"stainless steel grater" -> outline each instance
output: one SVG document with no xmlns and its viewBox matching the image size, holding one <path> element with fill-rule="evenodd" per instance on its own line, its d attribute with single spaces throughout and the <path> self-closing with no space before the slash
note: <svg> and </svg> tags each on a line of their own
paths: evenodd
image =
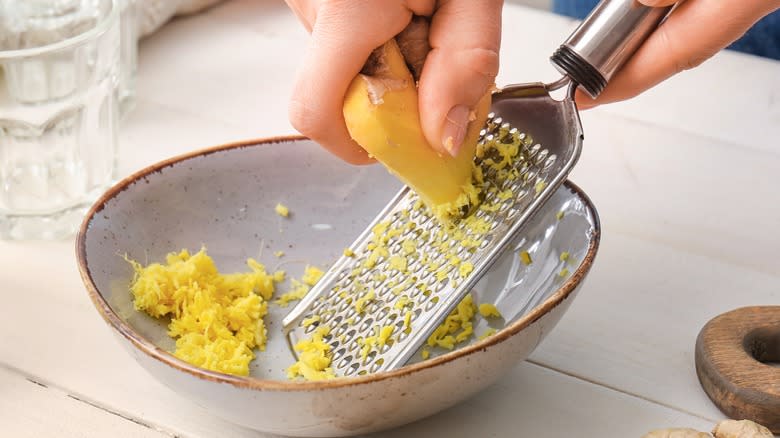
<svg viewBox="0 0 780 438">
<path fill-rule="evenodd" d="M 581 125 L 574 100 L 574 91 L 580 83 L 591 96 L 597 96 L 618 68 L 635 51 L 672 8 L 646 8 L 634 0 L 604 0 L 555 53 L 550 60 L 566 76 L 551 84 L 536 83 L 510 86 L 493 95 L 492 112 L 480 136 L 480 148 L 496 143 L 517 145 L 517 155 L 507 168 L 496 171 L 490 160 L 496 161 L 495 152 L 477 157 L 475 163 L 485 173 L 485 189 L 492 197 L 467 220 L 471 222 L 447 230 L 422 206 L 416 194 L 408 188 L 403 188 L 349 248 L 348 252 L 337 260 L 307 295 L 282 321 L 292 351 L 299 340 L 309 338 L 317 327 L 328 327 L 329 333 L 323 338 L 330 346 L 331 366 L 337 376 L 352 376 L 392 369 L 404 365 L 452 310 L 509 247 L 515 236 L 563 182 L 579 158 L 583 138 Z M 549 93 L 562 87 L 567 89 L 566 98 L 555 100 Z"/>
</svg>

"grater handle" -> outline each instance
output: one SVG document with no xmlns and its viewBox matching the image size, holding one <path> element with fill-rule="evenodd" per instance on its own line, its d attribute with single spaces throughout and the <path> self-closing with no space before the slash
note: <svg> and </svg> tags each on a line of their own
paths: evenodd
<svg viewBox="0 0 780 438">
<path fill-rule="evenodd" d="M 593 99 L 599 95 L 616 72 L 634 53 L 668 14 L 673 7 L 648 7 L 635 0 L 602 0 L 551 57 L 551 61 L 558 70 L 580 85 Z"/>
</svg>

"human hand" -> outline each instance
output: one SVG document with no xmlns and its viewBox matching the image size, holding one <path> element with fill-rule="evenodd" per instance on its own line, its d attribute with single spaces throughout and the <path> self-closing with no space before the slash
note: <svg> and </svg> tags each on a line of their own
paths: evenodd
<svg viewBox="0 0 780 438">
<path fill-rule="evenodd" d="M 739 38 L 759 20 L 780 7 L 780 0 L 688 0 L 680 3 L 661 26 L 657 29 L 613 78 L 599 97 L 595 101 L 578 89 L 576 100 L 580 109 L 591 108 L 602 104 L 625 100 L 635 96 L 680 72 L 696 67 Z M 668 6 L 678 2 L 674 0 L 638 0 L 644 5 L 657 7 Z"/>
<path fill-rule="evenodd" d="M 372 161 L 364 150 L 351 139 L 344 121 L 342 107 L 348 86 L 362 68 L 372 51 L 401 32 L 415 15 L 431 17 L 429 41 L 431 47 L 424 64 L 418 86 L 419 104 L 422 129 L 430 145 L 443 153 L 456 154 L 465 133 L 470 111 L 493 83 L 498 70 L 498 56 L 500 41 L 502 0 L 406 0 L 285 0 L 311 34 L 311 40 L 295 82 L 289 109 L 289 119 L 297 130 L 316 141 L 336 155 L 353 164 L 364 164 Z M 449 150 L 443 145 L 452 144 Z"/>
</svg>

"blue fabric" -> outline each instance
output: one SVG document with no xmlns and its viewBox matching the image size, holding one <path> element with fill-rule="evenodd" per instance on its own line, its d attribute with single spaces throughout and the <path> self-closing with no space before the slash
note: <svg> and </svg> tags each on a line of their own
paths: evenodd
<svg viewBox="0 0 780 438">
<path fill-rule="evenodd" d="M 741 38 L 728 47 L 729 49 L 775 59 L 780 61 L 780 9 L 768 15 L 758 22 Z M 598 2 L 598 0 L 553 0 L 553 11 L 560 14 L 580 19 L 584 18 Z"/>
</svg>

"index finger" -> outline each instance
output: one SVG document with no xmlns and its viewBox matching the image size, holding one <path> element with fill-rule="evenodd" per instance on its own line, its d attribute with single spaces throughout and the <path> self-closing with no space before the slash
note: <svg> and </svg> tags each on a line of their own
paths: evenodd
<svg viewBox="0 0 780 438">
<path fill-rule="evenodd" d="M 366 163 L 371 162 L 366 152 L 351 139 L 344 121 L 342 108 L 345 95 L 350 83 L 360 71 L 372 51 L 402 31 L 411 19 L 413 12 L 400 2 L 394 1 L 383 2 L 379 5 L 359 0 L 336 2 L 323 2 L 323 6 L 317 12 L 317 18 L 312 28 L 312 39 L 304 58 L 303 67 L 296 80 L 290 105 L 289 112 L 291 122 L 300 132 L 316 141 L 333 153 L 351 163 Z M 383 7 L 381 14 L 376 10 Z"/>
<path fill-rule="evenodd" d="M 655 31 L 611 81 L 600 96 L 595 101 L 579 91 L 576 99 L 581 108 L 589 108 L 601 104 L 629 99 L 654 86 L 677 73 L 696 67 L 736 40 L 759 19 L 779 6 L 780 1 L 752 0 L 729 1 L 717 0 L 688 0 L 680 3 L 661 26 Z M 642 0 L 645 4 L 664 5 L 675 3 L 669 0 Z"/>
</svg>

